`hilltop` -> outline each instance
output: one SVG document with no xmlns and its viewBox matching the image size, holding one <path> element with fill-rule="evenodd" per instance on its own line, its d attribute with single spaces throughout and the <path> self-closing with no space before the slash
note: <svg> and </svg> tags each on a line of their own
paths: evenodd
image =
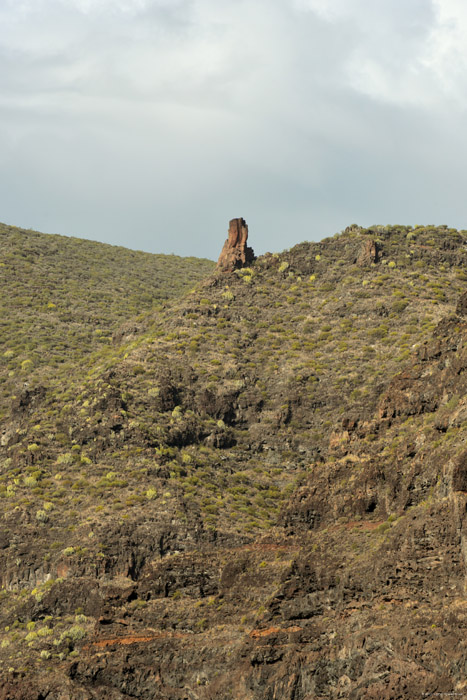
<svg viewBox="0 0 467 700">
<path fill-rule="evenodd" d="M 135 698 L 234 698 L 302 700 L 309 698 L 411 698 L 423 693 L 464 691 L 466 453 L 464 443 L 467 412 L 465 377 L 467 232 L 440 227 L 350 227 L 338 236 L 262 257 L 231 273 L 208 269 L 196 288 L 161 305 L 139 308 L 135 324 L 130 306 L 102 321 L 111 340 L 87 360 L 70 355 L 59 382 L 43 371 L 32 371 L 26 387 L 20 370 L 7 378 L 11 392 L 2 423 L 0 489 L 3 504 L 0 683 L 5 698 Z M 72 313 L 83 306 L 71 293 Z M 86 282 L 80 289 L 84 300 L 92 294 Z"/>
</svg>

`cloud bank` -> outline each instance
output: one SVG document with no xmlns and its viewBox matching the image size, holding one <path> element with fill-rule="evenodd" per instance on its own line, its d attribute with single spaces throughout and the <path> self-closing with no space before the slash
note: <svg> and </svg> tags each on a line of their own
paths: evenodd
<svg viewBox="0 0 467 700">
<path fill-rule="evenodd" d="M 80 236 L 151 251 L 216 257 L 225 236 L 229 217 L 244 216 L 250 225 L 251 241 L 257 252 L 282 249 L 298 242 L 329 236 L 351 223 L 445 223 L 467 229 L 463 200 L 463 164 L 467 155 L 465 116 L 467 96 L 467 7 L 458 0 L 248 0 L 14 0 L 3 0 L 0 11 L 0 220 L 40 230 Z"/>
</svg>

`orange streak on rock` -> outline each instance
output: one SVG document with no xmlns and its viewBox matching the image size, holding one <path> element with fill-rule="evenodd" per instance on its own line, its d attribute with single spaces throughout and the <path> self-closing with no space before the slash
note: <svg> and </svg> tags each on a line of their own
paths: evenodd
<svg viewBox="0 0 467 700">
<path fill-rule="evenodd" d="M 262 630 L 253 630 L 248 634 L 252 638 L 263 638 L 275 634 L 279 632 L 284 632 L 288 633 L 301 631 L 302 628 L 297 626 L 286 628 L 272 627 Z"/>
<path fill-rule="evenodd" d="M 83 648 L 88 649 L 91 647 L 99 649 L 115 645 L 128 645 L 140 643 L 146 643 L 163 638 L 171 638 L 178 639 L 186 637 L 188 635 L 180 633 L 158 633 L 160 634 L 148 635 L 128 635 L 124 637 L 117 637 L 106 639 L 97 640 L 88 645 Z"/>
</svg>

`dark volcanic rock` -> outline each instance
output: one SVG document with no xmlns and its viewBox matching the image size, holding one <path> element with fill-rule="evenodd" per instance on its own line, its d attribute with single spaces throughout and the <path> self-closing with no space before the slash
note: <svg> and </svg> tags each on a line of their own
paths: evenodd
<svg viewBox="0 0 467 700">
<path fill-rule="evenodd" d="M 233 700 L 407 699 L 438 694 L 461 694 L 467 690 L 465 657 L 467 536 L 467 297 L 463 296 L 467 258 L 464 235 L 406 227 L 349 228 L 342 236 L 260 258 L 250 269 L 224 275 L 253 261 L 244 219 L 234 219 L 217 273 L 178 304 L 122 325 L 109 348 L 65 382 L 34 374 L 7 350 L 0 365 L 17 388 L 2 416 L 0 447 L 0 492 L 3 528 L 0 533 L 0 700 Z"/>
</svg>

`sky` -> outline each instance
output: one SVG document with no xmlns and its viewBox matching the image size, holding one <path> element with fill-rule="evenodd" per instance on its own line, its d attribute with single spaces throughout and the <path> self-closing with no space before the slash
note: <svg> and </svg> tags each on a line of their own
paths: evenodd
<svg viewBox="0 0 467 700">
<path fill-rule="evenodd" d="M 466 177 L 467 151 L 467 3 L 463 0 L 0 0 L 0 221 L 27 228 L 97 240 L 151 252 L 218 258 L 231 218 L 243 216 L 249 225 L 249 242 L 258 254 L 283 250 L 305 240 L 321 240 L 352 224 L 443 224 L 467 230 Z"/>
</svg>

